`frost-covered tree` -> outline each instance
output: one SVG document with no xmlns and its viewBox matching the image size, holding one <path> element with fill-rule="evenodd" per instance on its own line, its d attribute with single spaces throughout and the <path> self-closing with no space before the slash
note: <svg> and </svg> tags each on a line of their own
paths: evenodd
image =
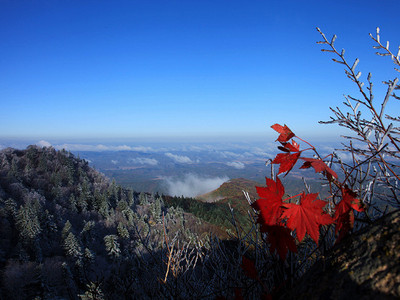
<svg viewBox="0 0 400 300">
<path fill-rule="evenodd" d="M 69 232 L 67 236 L 64 241 L 63 245 L 66 252 L 66 255 L 75 259 L 79 260 L 82 256 L 82 250 L 79 244 L 79 242 L 78 240 L 72 232 Z"/>
<path fill-rule="evenodd" d="M 40 209 L 32 202 L 27 202 L 19 208 L 16 214 L 16 224 L 19 231 L 21 237 L 23 241 L 32 241 L 36 239 L 42 230 L 41 227 L 38 214 Z M 36 202 L 39 206 L 40 208 L 40 203 Z"/>
<path fill-rule="evenodd" d="M 117 240 L 118 240 L 118 236 L 114 235 L 106 235 L 104 238 L 105 247 L 107 252 L 110 257 L 115 258 L 119 257 L 121 250 L 120 251 L 120 246 Z"/>
</svg>

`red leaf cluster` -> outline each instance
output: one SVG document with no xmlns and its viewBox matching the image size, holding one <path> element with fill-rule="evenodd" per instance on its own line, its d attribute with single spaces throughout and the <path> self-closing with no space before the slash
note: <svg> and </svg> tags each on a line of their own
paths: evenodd
<svg viewBox="0 0 400 300">
<path fill-rule="evenodd" d="M 338 237 L 337 242 L 341 240 L 353 227 L 354 221 L 354 216 L 353 209 L 359 212 L 363 212 L 364 208 L 360 200 L 356 198 L 356 194 L 346 186 L 341 189 L 342 195 L 342 200 L 336 205 L 336 209 L 335 213 L 334 218 L 336 225 L 335 229 L 335 233 Z"/>
<path fill-rule="evenodd" d="M 313 167 L 316 173 L 321 172 L 327 175 L 328 179 L 332 181 L 332 177 L 336 178 L 337 180 L 338 176 L 331 168 L 329 168 L 324 161 L 320 159 L 308 158 L 300 158 L 305 161 L 303 165 L 299 168 L 302 169 L 306 169 L 312 167 Z"/>
<path fill-rule="evenodd" d="M 319 234 L 319 229 L 321 225 L 327 225 L 332 223 L 333 221 L 332 217 L 324 212 L 323 208 L 327 203 L 324 201 L 317 199 L 318 194 L 307 194 L 307 195 L 303 192 L 300 199 L 300 204 L 290 203 L 283 205 L 288 209 L 284 211 L 282 218 L 287 218 L 287 226 L 292 230 L 296 230 L 297 238 L 300 242 L 305 238 L 306 231 L 314 241 L 318 244 Z"/>
<path fill-rule="evenodd" d="M 280 134 L 277 140 L 277 141 L 282 142 L 286 142 L 288 141 L 296 135 L 285 125 L 284 126 L 277 124 L 275 124 L 270 127 L 272 128 Z"/>
<path fill-rule="evenodd" d="M 296 245 L 294 239 L 290 234 L 290 230 L 283 225 L 281 218 L 284 208 L 282 198 L 285 192 L 282 184 L 279 178 L 275 181 L 269 178 L 266 178 L 266 187 L 256 187 L 258 195 L 261 197 L 251 205 L 260 212 L 259 213 L 257 221 L 260 225 L 260 231 L 263 232 L 268 233 L 267 239 L 271 246 L 270 249 L 271 252 L 277 251 L 282 260 L 285 260 L 288 251 L 297 252 Z"/>
<path fill-rule="evenodd" d="M 294 166 L 299 158 L 300 157 L 300 153 L 299 152 L 291 154 L 289 153 L 281 153 L 277 154 L 277 155 L 272 162 L 274 164 L 280 164 L 279 166 L 279 170 L 278 175 L 287 171 L 286 176 Z"/>
<path fill-rule="evenodd" d="M 279 178 L 277 178 L 276 182 L 270 178 L 266 178 L 266 187 L 256 187 L 258 195 L 261 197 L 252 204 L 253 208 L 260 211 L 260 213 L 258 216 L 258 221 L 262 226 L 269 225 L 273 225 L 277 224 L 282 213 L 282 198 L 284 195 L 284 188 Z"/>
<path fill-rule="evenodd" d="M 276 156 L 272 162 L 274 164 L 279 164 L 279 170 L 278 175 L 282 173 L 286 172 L 286 176 L 294 166 L 299 158 L 301 153 L 299 150 L 300 146 L 300 145 L 293 140 L 292 139 L 292 143 L 285 142 L 281 142 L 282 147 L 281 145 L 277 148 L 284 152 L 285 153 L 280 153 Z"/>
<path fill-rule="evenodd" d="M 320 233 L 319 231 L 321 226 L 336 223 L 335 230 L 339 240 L 353 227 L 354 219 L 353 209 L 360 212 L 364 210 L 361 202 L 353 191 L 336 180 L 338 176 L 320 157 L 316 158 L 299 157 L 304 150 L 300 151 L 300 145 L 293 140 L 289 142 L 296 135 L 285 125 L 273 124 L 272 128 L 280 134 L 277 140 L 282 144 L 278 148 L 284 153 L 279 153 L 271 163 L 280 165 L 278 175 L 286 172 L 285 176 L 290 172 L 299 159 L 305 161 L 300 169 L 313 168 L 316 173 L 321 172 L 332 184 L 332 182 L 341 189 L 342 199 L 336 206 L 335 213 L 333 217 L 323 210 L 328 202 L 317 199 L 318 194 L 300 194 L 299 204 L 284 202 L 289 199 L 283 199 L 285 192 L 284 187 L 278 177 L 275 182 L 273 179 L 266 178 L 266 187 L 255 187 L 260 198 L 252 204 L 253 208 L 259 211 L 257 221 L 260 225 L 260 231 L 268 234 L 267 239 L 270 245 L 270 250 L 272 254 L 276 250 L 282 260 L 285 260 L 288 251 L 297 252 L 295 240 L 291 234 L 292 231 L 296 231 L 297 239 L 301 243 L 307 233 L 318 245 Z M 252 267 L 247 262 L 244 270 L 251 271 Z M 302 141 L 308 144 L 311 148 L 305 150 L 313 150 L 318 154 L 313 146 L 299 138 Z"/>
</svg>

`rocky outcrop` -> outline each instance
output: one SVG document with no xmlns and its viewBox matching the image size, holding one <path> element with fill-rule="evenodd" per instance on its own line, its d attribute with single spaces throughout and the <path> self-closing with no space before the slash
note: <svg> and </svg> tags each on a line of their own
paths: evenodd
<svg viewBox="0 0 400 300">
<path fill-rule="evenodd" d="M 299 281 L 291 290 L 285 292 L 280 299 L 355 299 L 400 299 L 400 211 L 396 211 L 379 220 L 372 225 L 343 240 L 338 246 L 334 248 L 328 256 L 315 264 Z"/>
</svg>

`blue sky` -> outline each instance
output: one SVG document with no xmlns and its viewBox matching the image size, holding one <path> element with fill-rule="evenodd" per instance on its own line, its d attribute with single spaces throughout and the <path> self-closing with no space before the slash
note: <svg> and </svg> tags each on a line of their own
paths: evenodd
<svg viewBox="0 0 400 300">
<path fill-rule="evenodd" d="M 329 38 L 335 33 L 339 36 L 336 44 L 338 48 L 345 48 L 349 61 L 360 58 L 359 70 L 365 75 L 371 70 L 379 93 L 379 82 L 397 76 L 389 59 L 375 56 L 368 33 L 380 27 L 383 40 L 389 39 L 394 50 L 400 43 L 400 4 L 399 0 L 365 1 L 221 1 L 217 0 L 155 1 L 128 1 L 38 0 L 24 1 L 0 0 L 0 138 L 59 139 L 85 139 L 181 137 L 229 137 L 254 136 L 265 137 L 275 133 L 268 127 L 275 123 L 285 123 L 304 137 L 327 137 L 341 132 L 336 126 L 318 125 L 318 120 L 327 120 L 330 115 L 329 106 L 341 105 L 343 94 L 352 93 L 356 95 L 354 87 L 346 77 L 341 66 L 332 62 L 329 54 L 320 52 L 321 47 L 315 43 L 321 38 L 314 27 L 319 26 Z M 397 116 L 398 105 L 391 108 Z"/>
</svg>

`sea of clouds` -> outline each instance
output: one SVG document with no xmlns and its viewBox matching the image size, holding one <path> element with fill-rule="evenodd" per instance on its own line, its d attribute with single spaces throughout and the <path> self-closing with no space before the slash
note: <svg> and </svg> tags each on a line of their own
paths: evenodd
<svg viewBox="0 0 400 300">
<path fill-rule="evenodd" d="M 163 178 L 167 187 L 169 195 L 177 196 L 194 197 L 211 191 L 216 189 L 225 182 L 229 180 L 228 176 L 218 177 L 206 177 L 191 173 L 186 174 L 181 178 L 177 178 L 167 177 Z"/>
</svg>

